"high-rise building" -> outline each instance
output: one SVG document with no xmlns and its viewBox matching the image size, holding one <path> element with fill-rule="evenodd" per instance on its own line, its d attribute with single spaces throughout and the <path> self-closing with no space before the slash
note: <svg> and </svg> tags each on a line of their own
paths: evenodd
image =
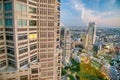
<svg viewBox="0 0 120 80">
<path fill-rule="evenodd" d="M 62 51 L 59 46 L 60 36 L 60 9 L 60 0 L 0 0 L 0 80 L 61 80 L 61 62 L 62 56 L 61 51 Z"/>
<path fill-rule="evenodd" d="M 62 27 L 61 30 L 61 40 L 62 44 L 61 42 L 62 45 L 61 46 L 63 50 L 63 61 L 67 62 L 68 63 L 69 63 L 71 54 L 71 32 L 68 28 L 64 27 Z"/>
<path fill-rule="evenodd" d="M 82 33 L 81 36 L 82 41 L 84 48 L 87 48 L 88 46 L 88 34 L 84 33 Z"/>
<path fill-rule="evenodd" d="M 88 40 L 88 45 L 93 45 L 95 43 L 96 35 L 96 27 L 95 22 L 91 22 L 89 23 L 88 34 L 88 38 L 89 42 Z"/>
</svg>

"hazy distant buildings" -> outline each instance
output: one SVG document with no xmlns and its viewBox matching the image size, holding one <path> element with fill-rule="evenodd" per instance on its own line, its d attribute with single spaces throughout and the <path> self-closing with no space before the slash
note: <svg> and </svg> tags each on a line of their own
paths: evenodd
<svg viewBox="0 0 120 80">
<path fill-rule="evenodd" d="M 59 46 L 60 36 L 60 0 L 0 0 L 0 80 L 61 80 L 61 61 L 62 57 L 61 50 Z"/>
<path fill-rule="evenodd" d="M 87 48 L 88 44 L 88 34 L 84 33 L 81 33 L 81 37 L 84 48 Z"/>
<path fill-rule="evenodd" d="M 89 43 L 87 44 L 93 45 L 95 43 L 96 35 L 96 27 L 95 22 L 90 22 L 89 25 L 88 30 L 88 34 L 89 38 L 88 36 Z"/>
<path fill-rule="evenodd" d="M 91 22 L 89 23 L 88 32 L 86 33 L 81 33 L 81 37 L 83 44 L 84 47 L 88 49 L 92 49 L 93 47 L 94 42 L 95 44 L 96 36 L 96 29 L 95 22 Z"/>
<path fill-rule="evenodd" d="M 62 27 L 61 30 L 61 44 L 63 45 L 61 45 L 63 49 L 63 60 L 67 62 L 69 62 L 71 53 L 71 32 L 68 28 Z"/>
</svg>

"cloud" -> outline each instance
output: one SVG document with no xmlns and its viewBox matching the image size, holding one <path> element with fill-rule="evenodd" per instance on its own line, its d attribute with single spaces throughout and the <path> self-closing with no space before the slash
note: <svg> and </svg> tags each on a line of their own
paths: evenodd
<svg viewBox="0 0 120 80">
<path fill-rule="evenodd" d="M 74 9 L 80 13 L 81 13 L 81 17 L 84 22 L 86 25 L 90 22 L 95 22 L 99 25 L 104 25 L 108 26 L 106 25 L 116 26 L 120 25 L 120 23 L 119 24 L 118 19 L 120 21 L 120 17 L 118 18 L 119 17 L 115 18 L 114 15 L 116 15 L 116 12 L 114 12 L 111 10 L 103 12 L 99 12 L 95 10 L 93 10 L 86 8 L 84 3 L 81 2 L 81 0 L 73 0 L 75 1 L 71 0 L 71 2 L 73 6 Z M 109 0 L 108 4 L 109 3 L 111 5 L 115 4 L 116 0 Z M 99 0 L 95 0 L 98 2 L 99 2 Z"/>
<path fill-rule="evenodd" d="M 116 0 L 110 0 L 110 4 L 115 4 Z"/>
</svg>

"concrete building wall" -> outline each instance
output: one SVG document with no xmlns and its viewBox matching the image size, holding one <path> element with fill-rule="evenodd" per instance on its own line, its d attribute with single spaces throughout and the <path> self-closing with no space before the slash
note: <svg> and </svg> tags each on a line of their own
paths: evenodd
<svg viewBox="0 0 120 80">
<path fill-rule="evenodd" d="M 5 73 L 0 72 L 3 76 L 4 77 L 1 76 L 4 80 L 5 76 L 9 76 L 9 77 L 14 74 L 16 78 L 15 79 L 19 80 L 19 76 L 23 74 L 19 72 L 21 69 L 24 74 L 25 72 L 27 76 L 28 74 L 28 80 L 32 79 L 31 67 L 32 68 L 36 68 L 36 66 L 38 70 L 37 74 L 39 75 L 33 75 L 37 77 L 36 80 L 61 80 L 61 61 L 62 57 L 60 46 L 59 48 L 60 34 L 59 32 L 60 28 L 60 0 L 5 0 L 7 1 L 1 0 L 0 3 L 3 4 L 4 4 L 4 10 L 0 11 L 0 13 L 4 12 L 5 20 L 4 26 L 0 26 L 0 29 L 1 31 L 3 27 L 3 33 L 2 35 L 6 36 L 6 41 L 4 36 L 4 40 L 0 41 L 1 45 L 0 46 L 1 48 L 2 42 L 1 44 L 2 41 L 7 44 L 2 46 L 6 46 L 6 51 L 8 52 L 4 52 L 6 62 L 8 62 L 8 67 L 10 66 L 15 68 L 17 70 L 13 72 L 9 71 L 11 72 L 6 71 Z M 30 65 L 35 63 L 36 64 L 37 62 L 37 65 L 34 66 Z M 4 33 L 4 27 L 5 29 L 6 30 Z M 11 78 L 10 80 L 15 80 Z M 23 69 L 27 69 L 27 71 L 25 70 Z M 0 56 L 1 57 L 1 53 Z"/>
<path fill-rule="evenodd" d="M 7 62 L 7 58 L 6 45 L 6 37 L 5 32 L 6 30 L 4 26 L 4 17 L 3 8 L 4 10 L 3 5 L 3 1 L 0 1 L 0 69 L 3 69 L 7 67 L 8 63 Z"/>
</svg>

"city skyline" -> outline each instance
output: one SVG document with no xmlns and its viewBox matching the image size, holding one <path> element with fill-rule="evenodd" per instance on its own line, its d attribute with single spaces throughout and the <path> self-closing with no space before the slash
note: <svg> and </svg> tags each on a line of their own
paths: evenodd
<svg viewBox="0 0 120 80">
<path fill-rule="evenodd" d="M 86 0 L 61 0 L 61 23 L 67 26 L 87 26 L 89 22 L 96 22 L 97 25 L 102 26 L 120 26 L 120 22 L 119 24 L 120 18 L 120 9 L 119 11 L 120 5 L 119 6 L 120 1 L 118 0 L 109 0 L 109 2 L 106 0 L 88 0 L 90 1 Z"/>
</svg>

